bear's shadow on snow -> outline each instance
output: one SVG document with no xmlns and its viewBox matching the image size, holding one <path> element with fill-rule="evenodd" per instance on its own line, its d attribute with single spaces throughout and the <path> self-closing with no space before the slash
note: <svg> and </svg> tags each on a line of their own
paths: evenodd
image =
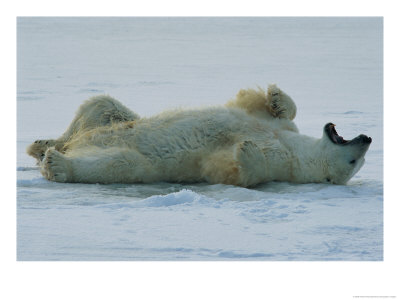
<svg viewBox="0 0 400 300">
<path fill-rule="evenodd" d="M 186 191 L 190 191 L 202 196 L 216 200 L 225 200 L 242 202 L 255 201 L 262 199 L 271 198 L 293 198 L 294 193 L 296 197 L 303 195 L 311 200 L 320 200 L 331 197 L 335 195 L 354 195 L 363 184 L 361 183 L 350 184 L 345 186 L 341 185 L 321 184 L 301 184 L 282 182 L 271 182 L 260 184 L 251 188 L 238 187 L 233 185 L 200 183 L 176 183 L 160 182 L 151 184 L 92 184 L 56 183 L 50 183 L 61 188 L 71 188 L 80 190 L 84 193 L 95 193 L 99 195 L 111 197 L 115 200 L 121 200 L 122 196 L 128 201 L 133 199 L 137 200 L 144 199 L 154 196 L 161 196 Z"/>
</svg>

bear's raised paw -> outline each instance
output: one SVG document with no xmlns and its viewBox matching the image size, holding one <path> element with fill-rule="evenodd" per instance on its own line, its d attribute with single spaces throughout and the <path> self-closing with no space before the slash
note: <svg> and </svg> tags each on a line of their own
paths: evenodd
<svg viewBox="0 0 400 300">
<path fill-rule="evenodd" d="M 284 118 L 288 119 L 293 120 L 296 114 L 296 107 L 292 99 L 275 85 L 270 85 L 267 92 L 267 106 L 270 112 L 274 117 L 279 118 Z"/>
</svg>

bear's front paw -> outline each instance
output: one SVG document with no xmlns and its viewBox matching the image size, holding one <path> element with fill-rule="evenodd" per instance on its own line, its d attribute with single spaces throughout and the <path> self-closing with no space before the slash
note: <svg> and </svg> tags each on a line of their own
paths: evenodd
<svg viewBox="0 0 400 300">
<path fill-rule="evenodd" d="M 236 156 L 239 164 L 240 176 L 239 183 L 243 186 L 252 186 L 262 182 L 265 176 L 266 160 L 264 154 L 256 144 L 250 141 L 245 141 L 237 145 Z"/>
<path fill-rule="evenodd" d="M 292 99 L 275 85 L 270 85 L 268 89 L 267 96 L 267 107 L 271 114 L 275 117 L 280 118 L 284 118 L 288 119 L 293 120 L 296 114 L 296 107 Z"/>
<path fill-rule="evenodd" d="M 237 148 L 237 158 L 241 166 L 246 167 L 254 168 L 257 167 L 257 164 L 262 163 L 266 160 L 262 152 L 258 147 L 257 145 L 250 141 L 245 141 L 241 143 L 240 143 Z"/>
<path fill-rule="evenodd" d="M 62 154 L 53 148 L 49 148 L 46 152 L 43 160 L 41 166 L 41 171 L 44 177 L 51 181 L 62 182 L 66 182 L 70 181 L 71 177 L 71 166 L 69 160 Z"/>
</svg>

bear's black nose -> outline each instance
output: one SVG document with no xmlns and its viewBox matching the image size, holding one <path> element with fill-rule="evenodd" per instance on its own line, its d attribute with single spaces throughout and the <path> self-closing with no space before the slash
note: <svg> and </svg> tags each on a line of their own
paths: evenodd
<svg viewBox="0 0 400 300">
<path fill-rule="evenodd" d="M 361 142 L 370 144 L 372 142 L 372 138 L 362 134 L 360 136 Z"/>
</svg>

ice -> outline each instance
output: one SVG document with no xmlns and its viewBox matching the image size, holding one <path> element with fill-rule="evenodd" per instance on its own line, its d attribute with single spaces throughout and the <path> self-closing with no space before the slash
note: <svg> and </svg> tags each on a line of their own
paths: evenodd
<svg viewBox="0 0 400 300">
<path fill-rule="evenodd" d="M 352 260 L 383 260 L 383 48 L 382 19 L 375 18 L 18 18 L 17 139 L 17 260 Z M 302 133 L 320 138 L 324 124 L 332 122 L 341 136 L 348 140 L 362 133 L 373 138 L 363 169 L 345 186 L 314 184 L 268 183 L 249 189 L 225 185 L 155 183 L 130 185 L 118 184 L 111 185 L 63 184 L 45 181 L 32 158 L 25 154 L 26 147 L 36 139 L 56 138 L 65 130 L 82 101 L 96 94 L 110 94 L 142 116 L 149 116 L 167 109 L 223 104 L 235 95 L 239 89 L 266 85 L 275 82 L 294 99 L 298 108 L 296 123 Z"/>
</svg>

